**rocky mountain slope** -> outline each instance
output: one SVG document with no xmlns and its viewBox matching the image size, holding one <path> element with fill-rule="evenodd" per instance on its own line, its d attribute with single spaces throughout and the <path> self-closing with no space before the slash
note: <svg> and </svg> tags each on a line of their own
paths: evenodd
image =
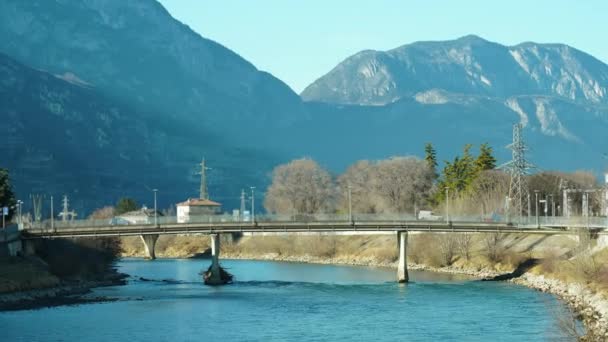
<svg viewBox="0 0 608 342">
<path fill-rule="evenodd" d="M 68 194 L 72 200 L 72 206 L 81 213 L 115 202 L 120 196 L 133 196 L 143 203 L 152 204 L 151 187 L 161 188 L 160 205 L 168 206 L 176 201 L 196 194 L 196 163 L 204 155 L 213 160 L 214 166 L 228 171 L 214 177 L 211 192 L 221 187 L 222 192 L 238 194 L 241 184 L 236 180 L 253 184 L 262 174 L 237 166 L 243 161 L 256 164 L 265 170 L 275 163 L 260 152 L 255 153 L 231 145 L 212 134 L 166 118 L 148 119 L 149 114 L 112 100 L 99 93 L 93 88 L 44 72 L 29 68 L 0 53 L 0 127 L 2 166 L 9 168 L 16 189 L 24 201 L 29 193 L 46 193 L 45 216 L 49 210 L 49 195 L 55 195 L 57 209 L 61 194 Z M 256 155 L 255 161 L 250 155 Z"/>
<path fill-rule="evenodd" d="M 68 75 L 96 88 L 101 92 L 143 110 L 154 118 L 160 116 L 188 122 L 195 127 L 203 127 L 224 134 L 232 134 L 234 139 L 244 141 L 253 136 L 250 132 L 271 122 L 275 125 L 288 124 L 290 119 L 285 113 L 296 115 L 301 101 L 284 83 L 267 73 L 259 71 L 251 64 L 230 50 L 213 41 L 204 38 L 176 20 L 156 0 L 134 0 L 122 1 L 100 0 L 34 0 L 30 1 L 9 0 L 0 2 L 0 50 L 27 65 L 58 75 Z"/>
<path fill-rule="evenodd" d="M 471 35 L 452 41 L 418 42 L 387 51 L 363 51 L 348 58 L 303 91 L 302 98 L 308 101 L 317 101 L 333 103 L 367 105 L 382 105 L 415 96 L 424 102 L 424 93 L 436 89 L 451 93 L 486 96 L 496 98 L 506 98 L 525 95 L 555 96 L 577 102 L 596 104 L 608 104 L 608 65 L 583 52 L 562 44 L 547 44 L 525 43 L 510 47 L 487 41 L 479 37 Z"/>
</svg>

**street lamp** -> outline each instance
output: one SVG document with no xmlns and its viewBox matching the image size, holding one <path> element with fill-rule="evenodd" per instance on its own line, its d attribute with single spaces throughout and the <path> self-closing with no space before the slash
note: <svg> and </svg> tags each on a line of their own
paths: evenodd
<svg viewBox="0 0 608 342">
<path fill-rule="evenodd" d="M 54 229 L 54 205 L 53 196 L 50 196 L 51 208 L 51 229 L 55 230 Z"/>
<path fill-rule="evenodd" d="M 539 212 L 538 207 L 539 201 L 538 203 L 539 190 L 534 190 L 535 196 L 535 206 L 536 222 L 536 226 L 538 227 L 540 226 L 539 219 Z"/>
<path fill-rule="evenodd" d="M 154 194 L 154 221 L 155 225 L 158 225 L 158 219 L 157 200 L 157 196 L 158 188 L 157 190 L 156 188 L 152 190 Z"/>
<path fill-rule="evenodd" d="M 255 187 L 253 185 L 251 188 L 250 186 L 251 192 L 251 203 L 252 219 L 252 223 L 256 222 L 255 221 L 255 210 L 254 191 Z"/>
<path fill-rule="evenodd" d="M 22 223 L 22 219 L 21 214 L 23 201 L 19 200 L 17 200 L 17 221 L 18 225 L 21 225 Z"/>
<path fill-rule="evenodd" d="M 353 222 L 352 209 L 352 187 L 349 182 L 348 187 L 348 192 L 349 210 L 349 221 L 352 222 Z"/>
<path fill-rule="evenodd" d="M 446 186 L 445 188 L 446 206 L 446 222 L 448 225 L 450 221 L 449 210 L 449 187 Z"/>
<path fill-rule="evenodd" d="M 510 218 L 509 219 L 510 214 L 510 203 L 511 199 L 509 196 L 505 196 L 505 206 L 506 222 L 508 225 Z"/>
</svg>

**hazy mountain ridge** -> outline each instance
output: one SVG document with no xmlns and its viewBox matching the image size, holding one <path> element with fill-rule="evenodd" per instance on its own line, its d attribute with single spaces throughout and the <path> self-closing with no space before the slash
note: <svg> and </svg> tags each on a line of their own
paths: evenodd
<svg viewBox="0 0 608 342">
<path fill-rule="evenodd" d="M 236 131 L 235 137 L 248 133 L 237 124 L 243 120 L 251 120 L 254 126 L 271 122 L 281 122 L 284 118 L 283 113 L 301 111 L 299 97 L 282 82 L 267 73 L 259 71 L 250 63 L 220 44 L 204 38 L 176 20 L 156 1 L 146 0 L 113 1 L 103 0 L 68 0 L 58 1 L 36 0 L 28 1 L 8 0 L 0 3 L 0 49 L 27 65 L 56 74 L 71 73 L 108 95 L 156 113 L 218 130 Z"/>
<path fill-rule="evenodd" d="M 373 105 L 382 105 L 432 89 L 442 89 L 449 92 L 505 98 L 522 95 L 556 96 L 579 102 L 608 104 L 608 66 L 593 57 L 566 45 L 525 43 L 509 47 L 487 41 L 476 36 L 467 36 L 453 41 L 429 42 L 419 42 L 402 46 L 385 52 L 366 50 L 351 56 L 306 88 L 301 95 L 304 100 L 346 104 Z"/>
<path fill-rule="evenodd" d="M 212 134 L 169 119 L 148 120 L 149 115 L 112 100 L 90 88 L 77 85 L 45 72 L 31 69 L 0 53 L 0 126 L 2 166 L 9 168 L 16 187 L 22 195 L 38 192 L 58 196 L 67 194 L 73 199 L 72 205 L 81 213 L 113 202 L 127 194 L 150 206 L 150 188 L 155 187 L 162 189 L 161 203 L 167 205 L 197 194 L 196 164 L 203 155 L 213 160 L 213 166 L 222 169 L 222 173 L 213 177 L 209 188 L 219 198 L 218 187 L 224 191 L 237 193 L 242 185 L 237 180 L 251 184 L 258 182 L 263 173 L 239 167 L 241 161 L 267 169 L 276 162 L 261 151 L 254 152 L 233 146 Z M 220 199 L 236 202 L 236 199 Z"/>
</svg>

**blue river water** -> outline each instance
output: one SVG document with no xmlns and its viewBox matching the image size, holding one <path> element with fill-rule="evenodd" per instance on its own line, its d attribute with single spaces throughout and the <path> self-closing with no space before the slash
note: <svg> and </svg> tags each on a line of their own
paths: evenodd
<svg viewBox="0 0 608 342">
<path fill-rule="evenodd" d="M 204 287 L 198 272 L 209 265 L 209 260 L 183 259 L 169 259 L 150 261 L 127 259 L 119 261 L 120 271 L 132 275 L 128 285 L 96 289 L 92 295 L 118 298 L 113 302 L 99 303 L 0 313 L 0 341 L 297 341 L 568 341 L 559 330 L 555 313 L 565 309 L 553 296 L 508 283 L 476 281 L 470 278 L 421 272 L 409 272 L 413 282 L 406 285 L 394 283 L 396 273 L 393 269 L 255 261 L 226 260 L 221 264 L 237 277 L 235 284 L 221 287 Z"/>
</svg>

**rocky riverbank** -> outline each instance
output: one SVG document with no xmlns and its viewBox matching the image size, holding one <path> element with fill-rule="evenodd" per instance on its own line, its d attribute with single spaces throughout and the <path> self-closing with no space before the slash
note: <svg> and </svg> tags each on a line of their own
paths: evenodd
<svg viewBox="0 0 608 342">
<path fill-rule="evenodd" d="M 34 248 L 37 254 L 14 257 L 0 257 L 0 310 L 14 310 L 109 300 L 105 298 L 94 298 L 87 295 L 93 287 L 120 285 L 125 283 L 126 275 L 118 273 L 113 265 L 119 254 L 119 241 L 111 238 L 96 238 L 83 240 L 57 239 L 36 241 Z"/>
<path fill-rule="evenodd" d="M 23 310 L 57 306 L 98 302 L 111 301 L 114 299 L 103 297 L 95 297 L 87 296 L 93 288 L 100 287 L 122 285 L 126 284 L 126 279 L 129 275 L 118 273 L 114 273 L 104 276 L 98 280 L 80 281 L 62 281 L 57 285 L 52 287 L 0 294 L 0 310 L 6 311 L 15 310 Z"/>
<path fill-rule="evenodd" d="M 569 306 L 577 315 L 585 325 L 588 334 L 582 339 L 585 341 L 608 341 L 608 300 L 600 294 L 595 294 L 590 291 L 584 285 L 575 283 L 569 284 L 559 280 L 549 278 L 542 275 L 536 275 L 527 273 L 518 278 L 511 280 L 515 283 L 533 288 L 543 292 L 554 294 L 569 305 Z M 568 330 L 576 329 L 573 322 L 567 322 L 560 322 Z"/>
</svg>

